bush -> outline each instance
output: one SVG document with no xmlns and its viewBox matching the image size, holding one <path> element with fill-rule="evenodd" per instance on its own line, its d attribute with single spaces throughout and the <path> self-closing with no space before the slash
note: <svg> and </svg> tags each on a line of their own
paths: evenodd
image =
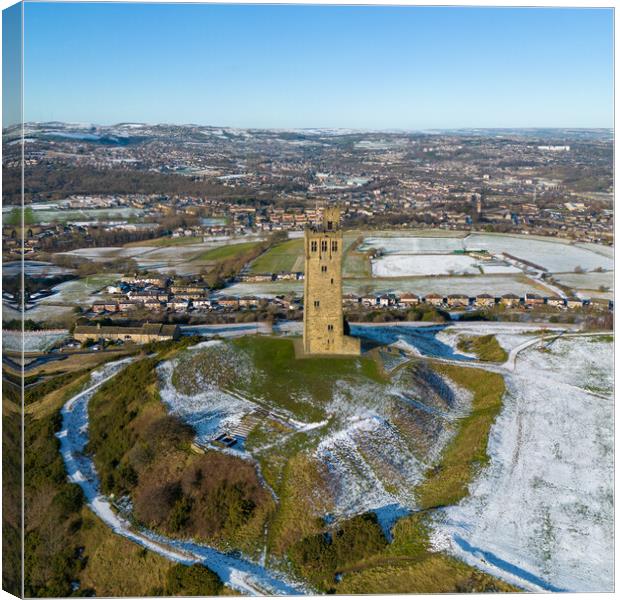
<svg viewBox="0 0 620 600">
<path fill-rule="evenodd" d="M 61 489 L 59 493 L 55 496 L 53 501 L 55 506 L 63 515 L 67 515 L 71 513 L 76 513 L 81 509 L 84 499 L 82 489 L 76 484 L 65 484 Z"/>
<path fill-rule="evenodd" d="M 323 589 L 329 589 L 337 572 L 353 565 L 366 558 L 373 556 L 385 548 L 387 541 L 374 513 L 367 513 L 352 518 L 342 523 L 331 535 L 326 532 L 306 537 L 291 547 L 288 554 L 291 561 L 302 576 L 307 578 Z"/>
<path fill-rule="evenodd" d="M 188 566 L 181 564 L 176 564 L 170 568 L 166 576 L 165 591 L 165 595 L 202 596 L 211 596 L 218 595 L 223 588 L 223 584 L 218 575 L 203 565 L 197 564 Z"/>
<path fill-rule="evenodd" d="M 106 493 L 122 494 L 128 490 L 135 478 L 125 464 L 119 467 L 124 456 L 133 445 L 137 436 L 129 425 L 140 407 L 154 398 L 147 390 L 156 381 L 155 368 L 157 361 L 153 358 L 147 358 L 134 363 L 125 368 L 120 374 L 101 386 L 89 403 L 90 425 L 90 440 L 87 449 L 93 453 L 96 466 L 101 478 L 102 490 Z"/>
<path fill-rule="evenodd" d="M 193 504 L 192 499 L 186 496 L 182 496 L 175 504 L 170 515 L 170 529 L 176 532 L 180 531 L 189 521 Z"/>
</svg>

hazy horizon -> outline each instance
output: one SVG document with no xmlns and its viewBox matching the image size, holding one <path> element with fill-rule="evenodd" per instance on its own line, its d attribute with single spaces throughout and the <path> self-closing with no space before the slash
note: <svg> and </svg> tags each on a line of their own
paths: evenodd
<svg viewBox="0 0 620 600">
<path fill-rule="evenodd" d="M 504 126 L 500 127 L 488 126 L 468 126 L 413 128 L 401 128 L 397 127 L 381 128 L 334 126 L 271 127 L 245 126 L 211 123 L 171 122 L 151 122 L 135 120 L 127 120 L 107 123 L 91 121 L 61 120 L 50 120 L 48 121 L 24 121 L 23 125 L 47 125 L 57 123 L 67 126 L 80 127 L 112 127 L 133 126 L 162 127 L 166 126 L 179 127 L 202 127 L 218 129 L 246 129 L 282 131 L 301 130 L 309 130 L 356 131 L 374 133 L 421 133 L 439 131 L 508 131 L 519 130 L 523 131 L 538 130 L 547 130 L 614 131 L 614 127 L 547 126 L 543 125 L 533 126 Z M 3 128 L 9 129 L 20 124 L 14 123 Z"/>
</svg>

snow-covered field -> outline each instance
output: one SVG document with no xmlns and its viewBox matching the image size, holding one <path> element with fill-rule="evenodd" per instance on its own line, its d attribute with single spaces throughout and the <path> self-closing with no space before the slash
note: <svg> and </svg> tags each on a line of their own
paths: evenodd
<svg viewBox="0 0 620 600">
<path fill-rule="evenodd" d="M 521 269 L 507 263 L 497 262 L 481 261 L 478 263 L 484 274 L 490 275 L 501 274 L 505 274 L 514 273 L 512 274 L 522 273 Z"/>
<path fill-rule="evenodd" d="M 97 262 L 105 262 L 121 258 L 137 258 L 144 253 L 152 250 L 152 247 L 133 247 L 129 248 L 115 247 L 102 247 L 92 248 L 81 248 L 61 253 L 70 256 L 75 256 L 85 258 Z"/>
<path fill-rule="evenodd" d="M 54 294 L 41 299 L 40 304 L 73 304 L 81 306 L 87 305 L 97 300 L 96 292 L 100 290 L 105 286 L 113 283 L 121 277 L 120 274 L 90 275 L 82 279 L 66 281 L 52 288 Z"/>
<path fill-rule="evenodd" d="M 492 428 L 489 443 L 490 464 L 470 486 L 470 497 L 438 514 L 433 539 L 435 547 L 449 552 L 477 567 L 532 590 L 613 591 L 613 345 L 593 338 L 560 338 L 544 353 L 533 346 L 519 354 L 514 372 L 506 377 L 507 387 L 503 410 Z"/>
<path fill-rule="evenodd" d="M 562 284 L 575 289 L 585 295 L 597 297 L 605 297 L 609 293 L 613 299 L 614 283 L 614 271 L 606 272 L 570 273 L 555 275 L 555 279 Z M 608 288 L 608 292 L 598 290 L 601 286 Z M 588 294 L 585 292 L 591 292 Z"/>
<path fill-rule="evenodd" d="M 98 262 L 107 262 L 122 258 L 130 258 L 135 259 L 141 269 L 145 269 L 163 272 L 174 270 L 181 274 L 189 274 L 198 273 L 204 266 L 204 261 L 195 259 L 208 250 L 225 245 L 265 239 L 262 234 L 250 234 L 241 236 L 219 236 L 205 239 L 206 241 L 193 244 L 185 244 L 164 246 L 150 245 L 145 240 L 144 245 L 128 247 L 82 248 L 63 253 L 72 256 L 78 256 Z"/>
<path fill-rule="evenodd" d="M 587 243 L 577 243 L 576 246 L 585 248 L 594 252 L 613 259 L 614 257 L 614 246 L 608 246 L 585 242 Z"/>
<path fill-rule="evenodd" d="M 495 234 L 482 234 L 474 233 L 465 238 L 419 237 L 370 236 L 366 238 L 360 250 L 380 249 L 387 255 L 416 255 L 449 254 L 457 250 L 486 250 L 492 254 L 506 253 L 542 266 L 551 272 L 571 272 L 578 266 L 588 271 L 600 267 L 607 270 L 614 269 L 613 248 L 588 244 L 572 245 L 563 240 L 524 236 Z M 376 276 L 388 276 L 387 269 Z M 395 272 L 391 276 L 398 276 Z"/>
<path fill-rule="evenodd" d="M 59 222 L 63 223 L 70 222 L 94 222 L 102 220 L 123 220 L 132 217 L 139 217 L 145 212 L 139 209 L 114 207 L 116 208 L 92 209 L 45 210 L 38 210 L 34 211 L 34 220 L 38 223 L 44 223 Z"/>
<path fill-rule="evenodd" d="M 42 304 L 38 304 L 32 308 L 27 310 L 23 316 L 27 319 L 32 319 L 36 321 L 52 321 L 66 317 L 72 313 L 73 308 L 69 306 L 55 306 Z M 2 315 L 4 320 L 22 319 L 22 312 L 11 307 L 4 303 L 2 305 Z"/>
<path fill-rule="evenodd" d="M 343 280 L 343 293 L 360 295 L 370 293 L 382 294 L 387 293 L 400 293 L 411 292 L 422 296 L 431 293 L 444 294 L 463 293 L 473 296 L 484 293 L 499 295 L 510 293 L 522 296 L 527 292 L 540 292 L 542 288 L 530 279 L 523 275 L 486 275 L 449 277 L 451 276 L 409 277 L 404 277 L 392 280 L 380 279 L 364 279 L 360 278 Z M 271 297 L 281 294 L 292 293 L 303 296 L 303 281 L 280 281 L 276 282 L 236 283 L 219 291 L 220 295 Z"/>
<path fill-rule="evenodd" d="M 23 264 L 23 269 L 26 275 L 32 277 L 42 278 L 60 275 L 73 272 L 72 270 L 57 266 L 49 262 L 39 261 L 25 260 Z M 22 271 L 22 261 L 11 261 L 2 264 L 3 277 L 13 277 L 19 275 Z"/>
<path fill-rule="evenodd" d="M 477 266 L 477 262 L 469 256 L 448 254 L 428 255 L 419 254 L 415 255 L 389 254 L 372 261 L 372 273 L 374 277 L 395 277 L 412 276 L 460 274 L 480 274 L 480 270 Z"/>
<path fill-rule="evenodd" d="M 465 249 L 464 239 L 453 237 L 412 237 L 408 236 L 398 237 L 388 237 L 370 236 L 365 238 L 363 243 L 359 249 L 364 252 L 372 249 L 381 250 L 388 254 L 433 254 L 442 253 L 449 254 L 455 251 Z"/>
<path fill-rule="evenodd" d="M 479 234 L 472 234 L 466 238 L 466 249 L 485 249 L 494 254 L 505 252 L 512 255 L 542 266 L 551 272 L 567 272 L 572 271 L 578 266 L 589 271 L 599 267 L 606 269 L 614 269 L 614 262 L 612 257 L 607 257 L 583 247 L 568 244 L 564 241 L 552 239 L 544 240 L 522 236 Z"/>
<path fill-rule="evenodd" d="M 334 516 L 350 516 L 370 511 L 376 513 L 386 533 L 392 525 L 388 517 L 394 513 L 404 514 L 415 508 L 414 487 L 422 481 L 425 472 L 433 458 L 438 454 L 455 432 L 453 424 L 457 417 L 467 413 L 472 399 L 469 394 L 450 385 L 441 397 L 436 391 L 423 389 L 414 384 L 405 376 L 396 378 L 388 388 L 376 384 L 352 385 L 340 381 L 327 412 L 333 425 L 322 438 L 315 451 L 315 456 L 327 469 Z M 408 438 L 423 419 L 436 420 L 436 436 L 426 440 L 424 452 Z"/>
<path fill-rule="evenodd" d="M 51 330 L 47 331 L 25 332 L 23 338 L 23 350 L 26 352 L 43 352 L 49 349 L 57 342 L 63 339 L 69 335 L 69 330 Z M 4 350 L 15 351 L 22 351 L 22 335 L 20 331 L 16 331 L 2 330 L 2 346 Z"/>
</svg>

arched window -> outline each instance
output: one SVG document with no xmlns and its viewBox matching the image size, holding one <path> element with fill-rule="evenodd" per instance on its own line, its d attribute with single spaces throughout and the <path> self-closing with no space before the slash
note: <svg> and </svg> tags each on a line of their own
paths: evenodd
<svg viewBox="0 0 620 600">
<path fill-rule="evenodd" d="M 332 252 L 337 252 L 338 250 L 338 243 L 336 240 L 332 240 L 331 247 Z"/>
<path fill-rule="evenodd" d="M 311 250 L 312 252 L 316 252 L 317 250 L 317 241 L 311 241 Z"/>
<path fill-rule="evenodd" d="M 327 240 L 322 240 L 321 243 L 321 249 L 323 252 L 327 251 L 328 245 Z"/>
</svg>

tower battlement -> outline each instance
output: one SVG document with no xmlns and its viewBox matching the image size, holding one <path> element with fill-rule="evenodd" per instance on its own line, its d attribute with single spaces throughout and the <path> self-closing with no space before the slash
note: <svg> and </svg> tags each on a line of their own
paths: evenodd
<svg viewBox="0 0 620 600">
<path fill-rule="evenodd" d="M 342 271 L 343 235 L 340 226 L 340 210 L 336 208 L 326 208 L 323 212 L 323 219 L 321 224 L 306 229 L 304 235 L 305 274 L 304 285 L 304 315 L 303 346 L 305 354 L 360 355 L 360 339 L 344 336 L 344 324 L 342 304 Z"/>
</svg>

